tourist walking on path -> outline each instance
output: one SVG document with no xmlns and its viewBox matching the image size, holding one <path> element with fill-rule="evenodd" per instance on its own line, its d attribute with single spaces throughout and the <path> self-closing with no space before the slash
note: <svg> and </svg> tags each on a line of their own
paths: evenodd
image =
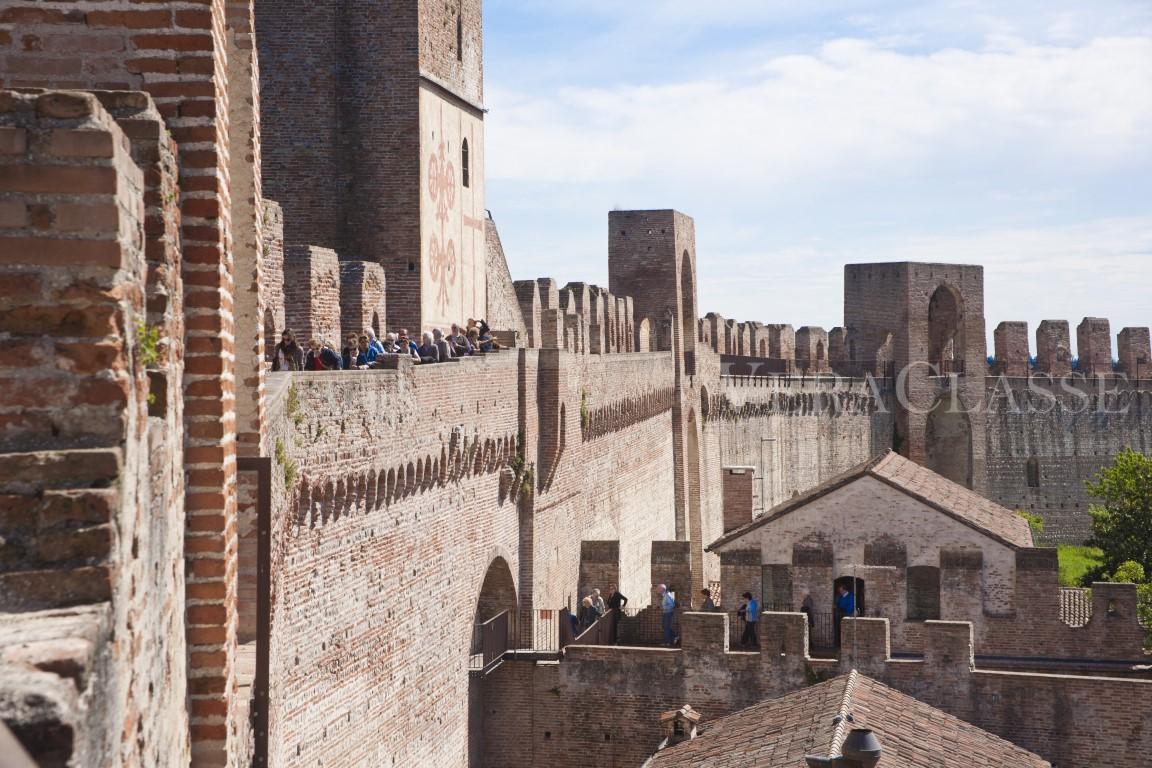
<svg viewBox="0 0 1152 768">
<path fill-rule="evenodd" d="M 612 636 L 615 643 L 619 643 L 619 630 L 620 620 L 623 613 L 624 609 L 628 602 L 628 598 L 621 593 L 615 583 L 608 586 L 610 594 L 607 603 L 607 607 L 613 612 L 612 625 Z"/>
<path fill-rule="evenodd" d="M 750 592 L 744 592 L 743 597 L 743 604 L 737 613 L 743 616 L 745 623 L 740 645 L 744 647 L 759 648 L 757 631 L 759 616 L 759 607 L 758 603 Z"/>
<path fill-rule="evenodd" d="M 673 621 L 676 602 L 675 597 L 665 584 L 659 584 L 658 591 L 661 605 L 662 617 L 663 643 L 667 648 L 674 644 Z"/>
</svg>

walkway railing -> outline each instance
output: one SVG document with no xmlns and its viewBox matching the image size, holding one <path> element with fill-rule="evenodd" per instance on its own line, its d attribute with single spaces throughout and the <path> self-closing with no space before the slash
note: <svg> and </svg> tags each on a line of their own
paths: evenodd
<svg viewBox="0 0 1152 768">
<path fill-rule="evenodd" d="M 614 645 L 615 611 L 609 610 L 583 631 L 573 640 L 574 644 L 587 645 Z"/>
<path fill-rule="evenodd" d="M 506 652 L 511 649 L 511 612 L 505 611 L 480 624 L 475 625 L 472 643 L 472 653 L 470 657 L 469 670 L 481 673 L 487 673 L 499 663 Z"/>
<path fill-rule="evenodd" d="M 829 612 L 813 612 L 808 615 L 809 631 L 809 645 L 811 649 L 829 650 L 835 648 L 835 626 L 834 615 Z M 729 642 L 731 648 L 738 649 L 744 632 L 746 622 L 738 616 L 735 611 L 730 611 L 729 616 Z M 793 613 L 797 610 L 790 604 L 767 604 L 761 611 Z"/>
<path fill-rule="evenodd" d="M 562 613 L 567 613 L 562 609 L 536 609 L 533 613 L 533 621 L 525 622 L 519 629 L 516 648 L 539 651 L 558 651 L 561 646 L 560 641 L 561 631 Z"/>
</svg>

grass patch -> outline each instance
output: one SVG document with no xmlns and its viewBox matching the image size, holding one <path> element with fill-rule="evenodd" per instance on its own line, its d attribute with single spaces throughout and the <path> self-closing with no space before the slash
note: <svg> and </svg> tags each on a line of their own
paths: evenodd
<svg viewBox="0 0 1152 768">
<path fill-rule="evenodd" d="M 297 472 L 297 463 L 288 456 L 283 441 L 278 438 L 275 444 L 274 454 L 276 462 L 281 466 L 284 472 L 285 480 L 285 485 L 290 487 L 293 485 Z"/>
<path fill-rule="evenodd" d="M 1069 545 L 1060 545 L 1058 549 L 1060 580 L 1062 587 L 1081 587 L 1081 580 L 1085 574 L 1102 564 L 1102 551 L 1094 547 Z"/>
</svg>

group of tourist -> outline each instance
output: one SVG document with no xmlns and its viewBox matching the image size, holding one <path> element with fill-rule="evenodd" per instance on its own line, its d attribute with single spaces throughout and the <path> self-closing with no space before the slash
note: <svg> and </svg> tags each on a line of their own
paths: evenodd
<svg viewBox="0 0 1152 768">
<path fill-rule="evenodd" d="M 380 367 L 383 358 L 406 357 L 419 364 L 430 364 L 492 351 L 500 348 L 485 320 L 469 319 L 464 327 L 454 323 L 447 335 L 438 328 L 423 333 L 419 344 L 409 337 L 407 329 L 387 333 L 380 340 L 372 328 L 365 328 L 361 334 L 349 334 L 341 351 L 337 352 L 327 339 L 313 337 L 307 341 L 307 350 L 301 347 L 291 330 L 285 328 L 272 356 L 272 371 L 365 370 Z"/>
<path fill-rule="evenodd" d="M 578 635 L 596 623 L 599 619 L 610 611 L 612 612 L 612 635 L 615 640 L 618 636 L 619 618 L 628 602 L 628 598 L 621 593 L 615 583 L 608 586 L 609 596 L 605 601 L 599 588 L 595 588 L 581 600 L 581 604 L 577 613 L 570 616 L 574 636 Z"/>
</svg>

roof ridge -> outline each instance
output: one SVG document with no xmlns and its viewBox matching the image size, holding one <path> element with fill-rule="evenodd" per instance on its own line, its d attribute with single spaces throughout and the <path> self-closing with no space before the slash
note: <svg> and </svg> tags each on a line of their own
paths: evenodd
<svg viewBox="0 0 1152 768">
<path fill-rule="evenodd" d="M 783 500 L 752 520 L 723 534 L 704 549 L 712 552 L 714 547 L 721 546 L 790 512 L 796 508 L 836 490 L 846 484 L 867 475 L 875 476 L 872 472 L 881 462 L 892 454 L 892 450 L 885 450 L 863 462 L 858 463 L 851 468 L 825 480 L 791 498 Z"/>
<path fill-rule="evenodd" d="M 834 756 L 840 754 L 840 750 L 845 738 L 851 715 L 851 702 L 859 675 L 858 671 L 854 668 L 848 673 L 843 697 L 838 712 L 839 721 L 833 731 L 832 741 L 829 747 L 828 756 Z"/>
</svg>

